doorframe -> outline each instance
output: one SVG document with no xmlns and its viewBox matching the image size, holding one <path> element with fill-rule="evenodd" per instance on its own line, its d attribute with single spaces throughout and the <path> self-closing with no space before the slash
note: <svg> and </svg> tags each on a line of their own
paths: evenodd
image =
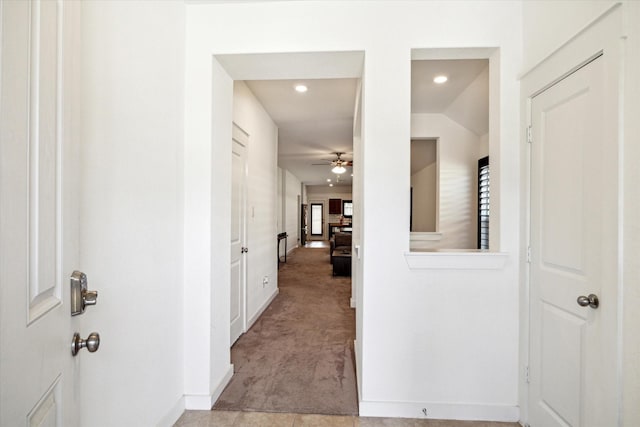
<svg viewBox="0 0 640 427">
<path fill-rule="evenodd" d="M 325 227 L 326 223 L 325 218 L 326 212 L 326 207 L 324 201 L 320 200 L 310 200 L 308 204 L 309 208 L 309 216 L 312 223 L 313 217 L 313 205 L 320 205 L 322 208 L 322 213 L 321 217 L 322 222 L 321 229 L 321 234 L 313 234 L 312 230 L 307 234 L 310 236 L 310 240 L 324 240 L 325 236 Z"/>
<path fill-rule="evenodd" d="M 528 425 L 529 417 L 529 401 L 530 397 L 528 381 L 529 372 L 531 299 L 530 294 L 531 286 L 530 277 L 531 271 L 528 259 L 531 242 L 531 162 L 532 158 L 528 135 L 528 130 L 532 124 L 532 101 L 535 96 L 583 66 L 599 52 L 604 51 L 607 70 L 612 67 L 618 72 L 611 74 L 606 73 L 607 79 L 618 79 L 623 67 L 624 54 L 620 40 L 624 38 L 624 29 L 621 4 L 617 3 L 609 8 L 552 52 L 521 75 L 521 121 L 523 130 L 521 134 L 521 170 L 520 233 L 521 237 L 520 258 L 520 331 L 519 392 L 520 420 L 523 425 Z M 621 417 L 622 389 L 619 382 L 622 369 L 622 306 L 620 298 L 623 291 L 621 264 L 619 261 L 617 273 L 616 300 L 618 306 L 616 335 L 617 339 L 618 383 L 616 389 L 616 401 Z M 625 112 L 619 108 L 616 112 L 618 126 L 617 145 L 620 161 L 624 142 L 620 119 Z M 617 97 L 623 90 L 620 81 L 614 80 L 619 93 L 604 92 L 606 97 Z M 617 239 L 619 248 L 624 231 L 622 221 L 618 221 Z M 622 197 L 623 182 L 620 172 L 618 178 L 618 199 Z M 622 250 L 618 256 L 622 259 Z M 621 105 L 617 102 L 611 105 Z M 620 211 L 617 219 L 621 218 Z"/>
<path fill-rule="evenodd" d="M 186 61 L 189 77 L 185 89 L 185 145 L 182 155 L 184 159 L 184 258 L 183 269 L 185 286 L 183 308 L 185 314 L 183 347 L 190 349 L 184 354 L 185 388 L 184 400 L 186 409 L 210 410 L 234 374 L 230 356 L 230 253 L 223 248 L 228 248 L 230 238 L 231 204 L 231 169 L 230 165 L 233 112 L 233 86 L 235 80 L 281 79 L 294 75 L 298 78 L 363 78 L 364 51 L 314 51 L 266 54 L 254 53 L 231 54 L 212 51 L 199 44 L 188 44 Z"/>
<path fill-rule="evenodd" d="M 241 242 L 242 247 L 248 247 L 248 190 L 247 186 L 248 170 L 248 155 L 250 136 L 243 128 L 234 121 L 232 121 L 232 146 L 234 140 L 244 146 L 244 162 L 242 174 L 243 180 L 240 190 L 242 201 L 241 201 L 243 213 L 242 218 L 242 223 L 240 224 Z M 241 255 L 241 279 L 240 290 L 242 293 L 241 298 L 242 312 L 241 317 L 242 331 L 238 339 L 248 330 L 247 313 L 247 283 L 249 272 L 249 265 L 247 252 Z M 230 348 L 233 344 L 231 342 Z"/>
</svg>

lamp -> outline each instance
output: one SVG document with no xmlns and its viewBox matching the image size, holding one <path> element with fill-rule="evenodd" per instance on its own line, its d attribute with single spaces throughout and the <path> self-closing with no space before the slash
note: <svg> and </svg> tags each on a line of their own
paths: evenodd
<svg viewBox="0 0 640 427">
<path fill-rule="evenodd" d="M 345 172 L 346 172 L 346 168 L 340 164 L 337 164 L 331 171 L 336 174 L 341 174 Z"/>
</svg>

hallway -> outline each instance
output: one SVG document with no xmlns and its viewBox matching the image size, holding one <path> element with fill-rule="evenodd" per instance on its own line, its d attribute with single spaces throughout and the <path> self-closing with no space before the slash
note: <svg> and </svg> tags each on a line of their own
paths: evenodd
<svg viewBox="0 0 640 427">
<path fill-rule="evenodd" d="M 518 423 L 364 417 L 358 417 L 358 404 L 353 357 L 353 340 L 355 336 L 355 311 L 349 308 L 350 278 L 332 276 L 327 242 L 315 241 L 293 251 L 279 271 L 280 294 L 249 331 L 238 339 L 231 354 L 236 373 L 211 411 L 185 411 L 175 427 L 207 426 L 230 427 L 383 427 L 517 427 Z"/>
<path fill-rule="evenodd" d="M 353 342 L 355 338 L 355 312 L 349 305 L 351 288 L 350 277 L 333 277 L 327 248 L 296 248 L 279 270 L 279 295 L 248 332 L 241 336 L 232 348 L 231 357 L 235 372 L 230 382 L 214 406 L 214 410 L 282 412 L 343 415 L 357 415 L 358 405 L 353 350 Z"/>
</svg>

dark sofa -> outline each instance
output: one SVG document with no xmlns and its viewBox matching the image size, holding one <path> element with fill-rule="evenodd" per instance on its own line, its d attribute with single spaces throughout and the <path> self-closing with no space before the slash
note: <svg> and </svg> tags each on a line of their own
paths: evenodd
<svg viewBox="0 0 640 427">
<path fill-rule="evenodd" d="M 351 252 L 352 246 L 352 237 L 351 233 L 338 232 L 334 234 L 334 235 L 330 241 L 330 261 L 333 265 L 333 252 L 336 250 L 346 250 Z"/>
</svg>

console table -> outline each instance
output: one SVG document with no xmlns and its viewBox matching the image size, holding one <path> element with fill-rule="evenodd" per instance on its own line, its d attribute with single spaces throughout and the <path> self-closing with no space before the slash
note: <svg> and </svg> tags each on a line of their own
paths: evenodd
<svg viewBox="0 0 640 427">
<path fill-rule="evenodd" d="M 280 254 L 280 243 L 283 239 L 285 242 L 284 247 L 285 245 L 284 261 L 282 262 L 286 263 L 287 253 L 287 240 L 288 234 L 285 232 L 277 234 L 277 252 L 278 270 L 282 261 Z"/>
</svg>

